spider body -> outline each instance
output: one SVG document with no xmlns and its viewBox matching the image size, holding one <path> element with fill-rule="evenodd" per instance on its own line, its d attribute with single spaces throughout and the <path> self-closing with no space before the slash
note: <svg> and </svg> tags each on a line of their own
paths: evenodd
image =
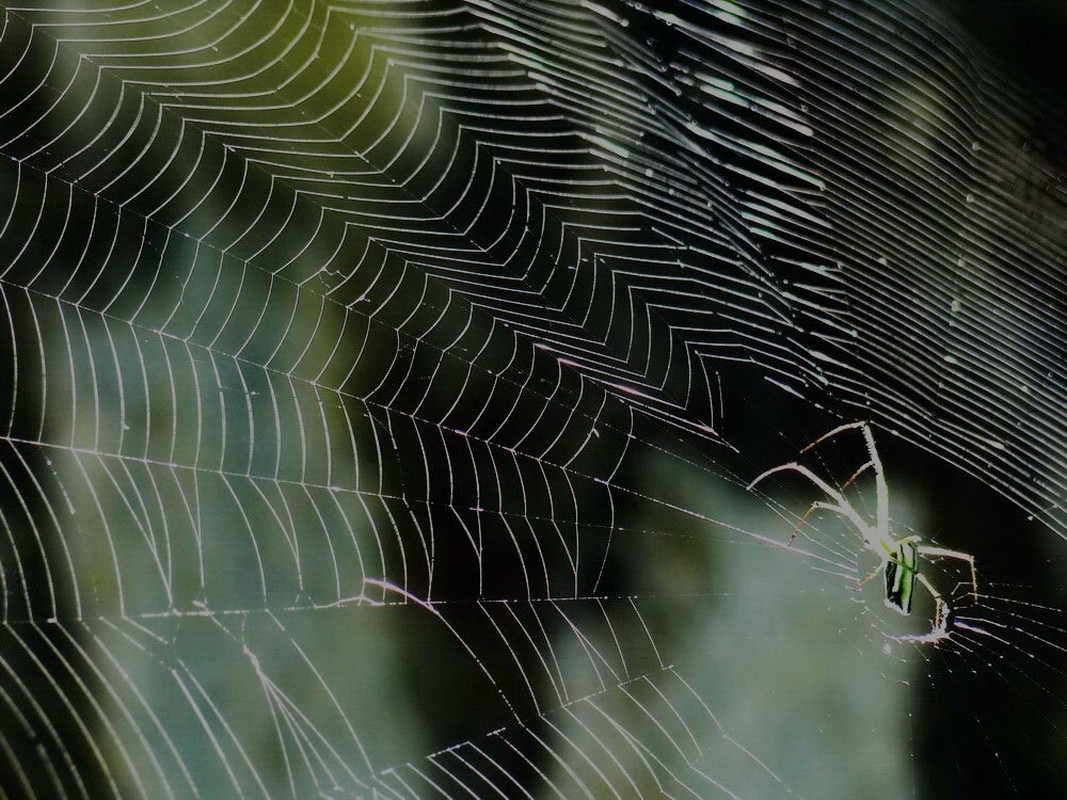
<svg viewBox="0 0 1067 800">
<path fill-rule="evenodd" d="M 904 615 L 910 614 L 912 605 L 914 587 L 918 574 L 918 543 L 911 538 L 899 541 L 896 548 L 886 560 L 884 566 L 885 590 L 885 604 Z"/>
<path fill-rule="evenodd" d="M 935 608 L 931 631 L 926 634 L 903 637 L 911 640 L 935 642 L 946 637 L 951 607 L 920 569 L 920 556 L 931 558 L 951 558 L 968 562 L 971 574 L 972 594 L 977 602 L 977 578 L 974 557 L 967 553 L 923 544 L 920 536 L 911 536 L 895 539 L 889 534 L 888 486 L 871 430 L 867 423 L 861 421 L 841 425 L 820 437 L 801 450 L 802 454 L 841 432 L 858 429 L 863 434 L 869 457 L 840 487 L 835 487 L 804 465 L 794 461 L 771 468 L 757 476 L 748 486 L 749 491 L 770 475 L 785 471 L 795 472 L 803 476 L 823 492 L 827 499 L 816 500 L 800 518 L 789 540 L 789 545 L 808 517 L 817 510 L 826 510 L 843 516 L 853 525 L 862 538 L 864 547 L 877 555 L 882 561 L 873 572 L 856 583 L 861 587 L 881 572 L 884 576 L 885 604 L 902 615 L 911 614 L 916 584 L 922 585 L 934 600 Z M 866 520 L 843 494 L 845 488 L 867 470 L 873 470 L 876 484 L 876 517 L 873 523 Z"/>
</svg>

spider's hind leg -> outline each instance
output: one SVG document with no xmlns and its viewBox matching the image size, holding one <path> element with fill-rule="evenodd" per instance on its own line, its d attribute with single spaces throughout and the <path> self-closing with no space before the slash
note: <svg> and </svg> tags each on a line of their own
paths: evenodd
<svg viewBox="0 0 1067 800">
<path fill-rule="evenodd" d="M 975 560 L 973 555 L 962 552 L 944 548 L 921 545 L 917 548 L 919 553 L 926 556 L 950 558 L 968 562 L 970 568 L 972 588 L 972 596 L 975 602 L 978 603 L 977 578 Z"/>
<path fill-rule="evenodd" d="M 935 615 L 933 627 L 930 633 L 921 638 L 931 637 L 935 640 L 946 637 L 948 619 L 951 613 L 951 608 L 927 578 L 922 573 L 916 573 L 915 577 L 927 590 L 933 598 L 935 605 Z"/>
</svg>

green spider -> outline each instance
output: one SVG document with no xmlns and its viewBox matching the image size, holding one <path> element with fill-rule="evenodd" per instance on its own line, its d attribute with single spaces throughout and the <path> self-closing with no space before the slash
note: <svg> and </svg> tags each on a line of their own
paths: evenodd
<svg viewBox="0 0 1067 800">
<path fill-rule="evenodd" d="M 750 490 L 773 473 L 785 471 L 797 472 L 812 482 L 834 502 L 819 499 L 811 505 L 795 526 L 789 540 L 789 545 L 808 517 L 817 510 L 826 510 L 842 515 L 854 525 L 862 537 L 864 547 L 879 556 L 881 562 L 872 573 L 856 583 L 860 588 L 880 573 L 884 572 L 886 606 L 903 615 L 911 614 L 916 582 L 922 585 L 934 599 L 935 609 L 933 624 L 930 633 L 902 638 L 920 641 L 936 641 L 948 637 L 947 626 L 952 608 L 927 578 L 919 570 L 919 555 L 934 558 L 952 558 L 967 562 L 970 568 L 973 598 L 978 599 L 976 566 L 974 557 L 968 553 L 922 544 L 922 538 L 914 535 L 895 540 L 889 533 L 888 488 L 871 429 L 866 422 L 860 421 L 839 426 L 810 443 L 799 452 L 804 453 L 843 431 L 860 429 L 864 437 L 870 460 L 858 468 L 838 490 L 805 466 L 795 461 L 774 467 L 760 474 L 746 488 Z M 843 490 L 867 469 L 874 470 L 876 485 L 876 519 L 873 525 L 867 522 L 844 496 Z"/>
</svg>

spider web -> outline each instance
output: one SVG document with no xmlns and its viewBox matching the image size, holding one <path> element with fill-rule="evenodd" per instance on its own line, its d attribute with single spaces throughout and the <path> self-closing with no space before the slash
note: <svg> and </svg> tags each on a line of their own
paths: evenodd
<svg viewBox="0 0 1067 800">
<path fill-rule="evenodd" d="M 143 2 L 6 3 L 0 36 L 0 399 L 0 785 L 7 796 L 668 797 L 964 795 L 995 788 L 1034 796 L 1064 783 L 1065 666 L 1065 225 L 1060 117 L 1004 78 L 952 22 L 920 4 L 845 3 L 357 2 L 215 0 L 170 6 Z M 907 639 L 931 628 L 929 596 L 906 619 L 885 607 L 880 579 L 856 585 L 882 562 L 839 514 L 803 514 L 819 490 L 794 473 L 744 491 L 759 472 L 796 459 L 843 491 L 868 521 L 877 514 L 862 438 L 843 436 L 801 449 L 843 421 L 870 420 L 888 480 L 893 532 L 975 555 L 979 598 L 959 565 L 939 559 L 921 567 L 952 609 L 947 638 L 933 646 Z"/>
</svg>

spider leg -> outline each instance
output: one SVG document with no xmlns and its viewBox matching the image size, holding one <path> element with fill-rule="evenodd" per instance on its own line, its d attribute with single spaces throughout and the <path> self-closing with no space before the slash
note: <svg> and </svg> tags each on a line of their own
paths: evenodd
<svg viewBox="0 0 1067 800">
<path fill-rule="evenodd" d="M 923 585 L 933 598 L 935 602 L 935 615 L 931 630 L 927 633 L 896 636 L 891 637 L 900 641 L 907 641 L 919 643 L 936 643 L 950 637 L 947 624 L 951 609 L 948 603 L 942 599 L 940 594 L 922 574 L 915 573 L 916 579 Z"/>
<path fill-rule="evenodd" d="M 885 567 L 881 563 L 872 572 L 865 577 L 857 581 L 856 588 L 858 590 L 863 588 L 866 584 L 884 571 Z"/>
<path fill-rule="evenodd" d="M 924 586 L 934 599 L 935 603 L 935 617 L 933 627 L 929 635 L 937 638 L 941 638 L 947 634 L 947 623 L 950 610 L 949 604 L 944 600 L 941 595 L 924 575 L 920 573 L 915 573 L 916 579 Z"/>
<path fill-rule="evenodd" d="M 880 535 L 885 539 L 889 539 L 888 485 L 884 474 L 884 470 L 874 441 L 873 434 L 869 426 L 865 422 L 859 424 L 863 433 L 875 475 L 876 485 L 876 527 Z"/>
<path fill-rule="evenodd" d="M 812 503 L 803 515 L 799 519 L 795 525 L 787 542 L 787 546 L 790 546 L 793 540 L 810 515 L 817 510 L 819 507 L 818 501 Z"/>
<path fill-rule="evenodd" d="M 842 487 L 843 488 L 867 468 L 874 468 L 876 483 L 876 529 L 881 537 L 888 540 L 888 487 L 884 472 L 871 429 L 866 421 L 857 421 L 839 426 L 818 438 L 802 449 L 801 453 L 808 451 L 824 441 L 844 431 L 858 429 L 862 432 L 871 461 L 862 466 Z"/>
<path fill-rule="evenodd" d="M 968 562 L 970 568 L 972 583 L 972 595 L 976 603 L 978 600 L 977 581 L 975 559 L 972 555 L 958 551 L 937 547 L 921 545 L 917 549 L 918 553 L 927 556 L 953 558 L 959 560 Z"/>
<path fill-rule="evenodd" d="M 846 517 L 860 531 L 866 543 L 872 544 L 868 533 L 871 529 L 843 494 L 813 472 L 808 468 L 795 462 L 791 462 L 767 470 L 755 478 L 746 488 L 750 490 L 767 477 L 775 473 L 783 471 L 794 471 L 805 477 L 836 502 L 831 504 L 823 501 L 816 501 L 812 508 L 821 508 L 839 513 Z"/>
<path fill-rule="evenodd" d="M 791 545 L 794 538 L 809 516 L 817 510 L 828 510 L 843 515 L 855 524 L 855 522 L 845 509 L 836 504 L 823 501 L 814 501 L 800 518 L 796 524 L 787 542 L 787 546 Z M 864 536 L 865 542 L 867 539 L 866 534 Z"/>
<path fill-rule="evenodd" d="M 867 423 L 863 421 L 856 421 L 858 422 L 846 423 L 822 435 L 804 447 L 800 452 L 803 453 L 815 447 L 822 442 L 844 431 L 857 428 L 867 428 Z"/>
<path fill-rule="evenodd" d="M 840 485 L 840 489 L 844 490 L 852 483 L 864 472 L 874 466 L 873 462 L 868 461 L 854 472 L 851 476 Z"/>
</svg>

